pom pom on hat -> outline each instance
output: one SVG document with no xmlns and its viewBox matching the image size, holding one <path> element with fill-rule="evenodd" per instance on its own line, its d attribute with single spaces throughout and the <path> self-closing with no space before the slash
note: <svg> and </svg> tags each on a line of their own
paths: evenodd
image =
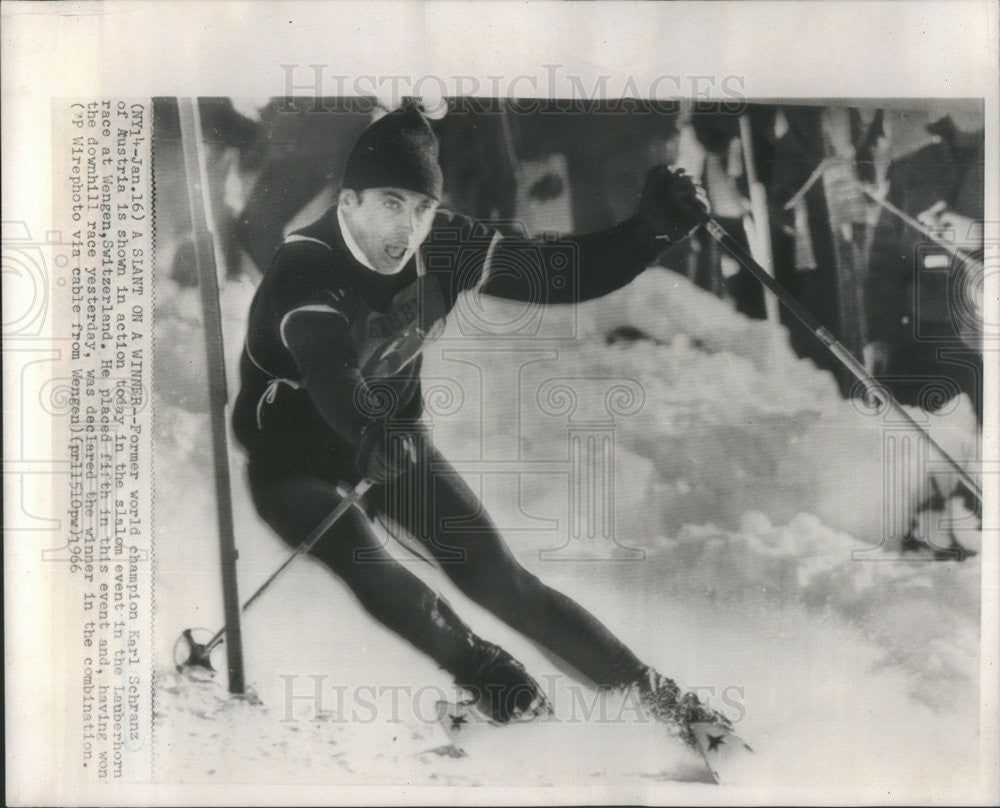
<svg viewBox="0 0 1000 808">
<path fill-rule="evenodd" d="M 342 176 L 341 187 L 358 191 L 378 187 L 395 187 L 420 193 L 439 200 L 443 190 L 443 175 L 438 162 L 439 148 L 436 136 L 416 103 L 408 100 L 402 107 L 387 114 L 372 124 L 360 135 L 347 160 Z"/>
</svg>

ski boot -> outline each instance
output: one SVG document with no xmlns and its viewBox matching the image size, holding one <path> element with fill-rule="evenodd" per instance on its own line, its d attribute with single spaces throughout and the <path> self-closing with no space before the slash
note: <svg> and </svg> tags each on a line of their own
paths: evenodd
<svg viewBox="0 0 1000 808">
<path fill-rule="evenodd" d="M 511 721 L 527 721 L 553 712 L 538 683 L 514 657 L 497 645 L 475 638 L 473 650 L 468 663 L 456 675 L 456 684 L 470 692 L 474 706 L 493 723 L 505 724 Z"/>
<path fill-rule="evenodd" d="M 674 681 L 661 675 L 651 668 L 646 668 L 633 686 L 638 694 L 640 702 L 651 716 L 665 725 L 670 733 L 700 755 L 716 783 L 730 782 L 734 777 L 738 779 L 742 768 L 752 759 L 752 748 L 734 733 L 731 721 L 723 715 L 703 704 L 693 692 L 682 692 Z"/>
<path fill-rule="evenodd" d="M 667 725 L 689 745 L 697 748 L 695 725 L 706 725 L 715 726 L 727 733 L 732 733 L 733 729 L 732 723 L 727 717 L 703 704 L 693 692 L 683 692 L 674 681 L 647 667 L 633 685 L 638 695 L 640 703 L 652 718 Z"/>
</svg>

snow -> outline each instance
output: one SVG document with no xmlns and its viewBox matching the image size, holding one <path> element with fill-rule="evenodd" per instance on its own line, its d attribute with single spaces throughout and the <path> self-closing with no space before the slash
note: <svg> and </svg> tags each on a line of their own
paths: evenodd
<svg viewBox="0 0 1000 808">
<path fill-rule="evenodd" d="M 929 490 L 918 453 L 890 458 L 905 495 L 885 506 L 883 454 L 901 434 L 893 423 L 839 397 L 832 377 L 796 355 L 765 323 L 750 321 L 674 273 L 653 268 L 619 293 L 582 307 L 546 310 L 552 333 L 576 333 L 573 341 L 475 341 L 481 375 L 453 352 L 466 345 L 456 316 L 426 356 L 424 377 L 455 380 L 462 388 L 448 415 L 432 421 L 438 446 L 459 468 L 484 456 L 538 470 L 486 480 L 481 496 L 523 564 L 594 612 L 645 659 L 728 714 L 758 754 L 743 781 L 763 794 L 785 787 L 878 787 L 881 799 L 930 797 L 951 783 L 978 778 L 980 571 L 977 556 L 960 564 L 898 552 L 918 498 Z M 584 722 L 573 711 L 596 696 L 546 655 L 458 593 L 438 572 L 402 553 L 399 558 L 439 589 L 482 635 L 505 646 L 552 690 L 558 721 L 497 732 L 495 746 L 461 760 L 426 752 L 442 740 L 428 719 L 438 697 L 455 695 L 445 673 L 363 614 L 344 585 L 310 560 L 295 563 L 243 620 L 247 677 L 261 703 L 230 699 L 223 677 L 193 682 L 172 670 L 173 643 L 184 627 L 218 628 L 222 613 L 197 293 L 162 278 L 157 289 L 156 397 L 156 645 L 159 654 L 155 704 L 156 777 L 166 782 L 198 782 L 616 787 L 650 800 L 701 776 L 686 753 L 635 718 Z M 607 389 L 624 384 L 613 425 L 615 542 L 602 537 L 566 543 L 566 484 L 567 428 L 608 421 Z M 289 553 L 257 517 L 249 501 L 239 451 L 231 449 L 241 593 L 246 597 Z M 934 415 L 913 411 L 960 462 L 970 463 L 978 440 L 969 401 L 956 399 Z M 231 393 L 252 284 L 244 280 L 225 283 L 222 301 Z M 567 378 L 577 400 L 571 414 L 559 409 L 559 389 L 546 401 L 541 387 L 553 378 Z M 953 500 L 961 542 L 975 550 L 979 540 L 974 519 Z M 627 324 L 653 339 L 608 344 L 604 334 Z M 481 300 L 496 323 L 512 315 L 510 304 Z M 955 480 L 930 464 L 946 497 Z M 622 694 L 606 696 L 613 715 L 622 713 Z M 940 528 L 941 514 L 919 516 L 927 529 Z M 322 704 L 307 698 L 319 686 Z"/>
</svg>

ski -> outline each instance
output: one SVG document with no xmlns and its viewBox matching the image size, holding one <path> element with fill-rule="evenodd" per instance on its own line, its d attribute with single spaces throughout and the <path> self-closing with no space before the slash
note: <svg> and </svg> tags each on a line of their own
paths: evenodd
<svg viewBox="0 0 1000 808">
<path fill-rule="evenodd" d="M 692 723 L 691 728 L 696 745 L 709 771 L 717 784 L 726 784 L 730 782 L 736 769 L 741 768 L 746 764 L 753 750 L 747 743 L 730 731 L 712 723 Z"/>
<path fill-rule="evenodd" d="M 522 732 L 533 734 L 540 719 L 536 716 L 503 724 L 492 720 L 477 709 L 473 701 L 451 702 L 437 701 L 437 722 L 450 742 L 427 751 L 440 755 L 460 758 L 470 756 L 478 744 L 487 742 L 492 733 L 502 730 L 505 736 Z M 703 762 L 712 781 L 717 784 L 728 784 L 737 770 L 744 767 L 753 751 L 749 745 L 729 730 L 712 723 L 693 723 L 683 738 L 673 735 L 669 737 L 690 749 Z M 535 739 L 525 741 L 529 744 Z"/>
<path fill-rule="evenodd" d="M 436 722 L 449 740 L 449 744 L 429 751 L 454 757 L 466 757 L 477 743 L 485 740 L 491 733 L 502 729 L 505 734 L 518 732 L 537 722 L 539 717 L 533 716 L 504 723 L 496 722 L 477 709 L 473 701 L 465 701 L 453 702 L 442 700 L 436 703 Z"/>
</svg>

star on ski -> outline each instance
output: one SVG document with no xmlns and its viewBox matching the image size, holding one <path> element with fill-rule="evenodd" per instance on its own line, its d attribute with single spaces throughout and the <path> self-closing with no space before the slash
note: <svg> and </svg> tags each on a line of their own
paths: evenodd
<svg viewBox="0 0 1000 808">
<path fill-rule="evenodd" d="M 460 730 L 462 726 L 467 723 L 467 718 L 463 715 L 453 715 L 449 714 L 449 718 L 451 719 L 451 730 Z"/>
<path fill-rule="evenodd" d="M 725 744 L 724 735 L 719 735 L 705 734 L 708 742 L 708 751 L 714 751 L 720 746 Z"/>
</svg>

